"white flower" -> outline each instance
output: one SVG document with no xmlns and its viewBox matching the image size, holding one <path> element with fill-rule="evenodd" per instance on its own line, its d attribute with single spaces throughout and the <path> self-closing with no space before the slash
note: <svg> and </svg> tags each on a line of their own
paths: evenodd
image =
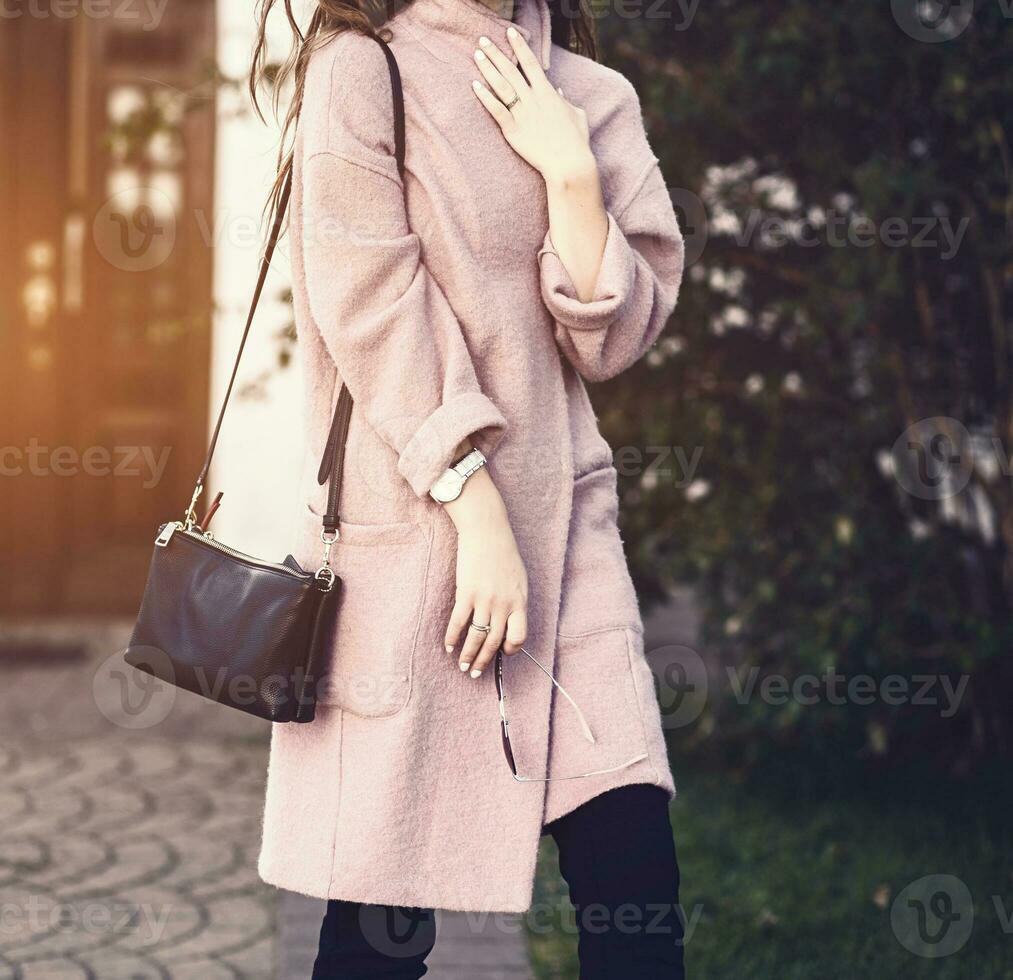
<svg viewBox="0 0 1013 980">
<path fill-rule="evenodd" d="M 783 389 L 786 393 L 794 395 L 800 393 L 802 388 L 802 380 L 799 372 L 789 372 L 784 378 L 782 384 Z"/>
<path fill-rule="evenodd" d="M 707 496 L 710 492 L 711 487 L 709 481 L 701 479 L 697 479 L 688 484 L 685 490 L 686 499 L 690 502 L 695 502 L 702 499 Z"/>
</svg>

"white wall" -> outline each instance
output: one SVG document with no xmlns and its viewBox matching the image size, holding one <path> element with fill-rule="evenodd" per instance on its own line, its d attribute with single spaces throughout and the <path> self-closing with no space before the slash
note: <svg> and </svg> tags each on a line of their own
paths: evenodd
<svg viewBox="0 0 1013 980">
<path fill-rule="evenodd" d="M 215 455 L 210 490 L 224 490 L 223 504 L 212 525 L 215 535 L 234 546 L 271 561 L 284 558 L 298 512 L 297 473 L 302 453 L 300 372 L 296 361 L 281 369 L 277 363 L 277 332 L 290 316 L 290 309 L 277 298 L 290 282 L 287 238 L 278 249 L 244 356 L 236 389 L 270 369 L 263 400 L 233 398 Z M 278 132 L 275 126 L 265 126 L 252 111 L 247 93 L 224 89 L 218 107 L 215 186 L 214 315 L 211 373 L 211 428 L 226 387 L 258 271 L 263 238 L 262 209 L 274 177 Z M 228 78 L 246 80 L 254 35 L 253 4 L 248 0 L 217 0 L 218 66 Z"/>
</svg>

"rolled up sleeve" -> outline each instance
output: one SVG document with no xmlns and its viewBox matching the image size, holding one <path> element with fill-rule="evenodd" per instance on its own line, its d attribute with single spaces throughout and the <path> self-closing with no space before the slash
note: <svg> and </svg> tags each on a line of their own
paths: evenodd
<svg viewBox="0 0 1013 980">
<path fill-rule="evenodd" d="M 608 230 L 597 284 L 590 300 L 581 302 L 572 281 L 547 233 L 538 255 L 542 300 L 555 321 L 555 339 L 563 353 L 581 375 L 591 381 L 605 380 L 619 374 L 642 357 L 659 336 L 676 304 L 684 266 L 684 245 L 669 193 L 655 159 L 637 181 L 631 201 L 616 214 L 608 213 Z"/>
<path fill-rule="evenodd" d="M 505 420 L 494 404 L 481 392 L 473 391 L 456 394 L 435 409 L 414 432 L 400 453 L 398 470 L 419 496 L 426 494 L 449 463 L 456 446 L 466 437 L 488 457 L 492 454 L 506 426 Z"/>
<path fill-rule="evenodd" d="M 632 251 L 615 218 L 608 213 L 608 231 L 598 279 L 591 300 L 580 301 L 570 276 L 553 246 L 550 234 L 546 233 L 543 246 L 539 253 L 542 297 L 558 324 L 574 330 L 605 330 L 621 316 L 634 290 L 636 275 L 636 265 Z"/>
</svg>

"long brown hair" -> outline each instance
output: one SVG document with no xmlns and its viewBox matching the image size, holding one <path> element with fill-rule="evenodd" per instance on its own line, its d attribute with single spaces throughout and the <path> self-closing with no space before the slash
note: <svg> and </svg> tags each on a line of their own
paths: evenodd
<svg viewBox="0 0 1013 980">
<path fill-rule="evenodd" d="M 267 202 L 268 228 L 274 219 L 282 189 L 292 169 L 294 127 L 302 106 L 307 68 L 313 52 L 337 34 L 349 30 L 386 36 L 383 25 L 411 0 L 315 0 L 316 6 L 305 29 L 301 28 L 294 14 L 291 0 L 259 0 L 257 11 L 258 31 L 252 58 L 249 87 L 255 109 L 259 117 L 264 120 L 259 94 L 262 87 L 268 84 L 272 89 L 271 103 L 274 113 L 278 116 L 282 90 L 291 78 L 293 85 L 292 98 L 284 118 L 279 152 L 277 177 Z M 550 11 L 552 42 L 593 59 L 598 58 L 593 15 L 586 0 L 547 0 Z M 279 2 L 282 6 L 293 36 L 293 44 L 286 60 L 277 66 L 268 61 L 267 19 Z"/>
</svg>

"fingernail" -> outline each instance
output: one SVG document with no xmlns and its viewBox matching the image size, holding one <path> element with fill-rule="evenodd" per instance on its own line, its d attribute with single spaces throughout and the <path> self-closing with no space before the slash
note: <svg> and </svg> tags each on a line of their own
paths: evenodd
<svg viewBox="0 0 1013 980">
<path fill-rule="evenodd" d="M 473 80 L 472 85 L 473 89 L 476 91 L 480 91 L 481 89 L 481 85 L 477 80 Z"/>
<path fill-rule="evenodd" d="M 445 649 L 447 653 L 453 653 L 454 649 L 453 645 L 449 644 L 445 644 Z"/>
<path fill-rule="evenodd" d="M 518 33 L 514 27 L 507 28 L 507 33 L 508 37 L 513 38 L 517 37 Z"/>
<path fill-rule="evenodd" d="M 479 44 L 483 46 L 488 46 L 490 43 L 489 37 L 483 36 L 479 40 Z"/>
<path fill-rule="evenodd" d="M 482 61 L 487 57 L 485 55 L 481 50 L 476 50 L 475 55 L 476 60 Z"/>
<path fill-rule="evenodd" d="M 471 671 L 470 678 L 477 678 L 481 676 L 482 671 L 479 669 L 475 669 Z"/>
<path fill-rule="evenodd" d="M 461 672 L 467 672 L 471 665 L 470 663 L 465 662 L 461 662 L 459 665 Z"/>
</svg>

